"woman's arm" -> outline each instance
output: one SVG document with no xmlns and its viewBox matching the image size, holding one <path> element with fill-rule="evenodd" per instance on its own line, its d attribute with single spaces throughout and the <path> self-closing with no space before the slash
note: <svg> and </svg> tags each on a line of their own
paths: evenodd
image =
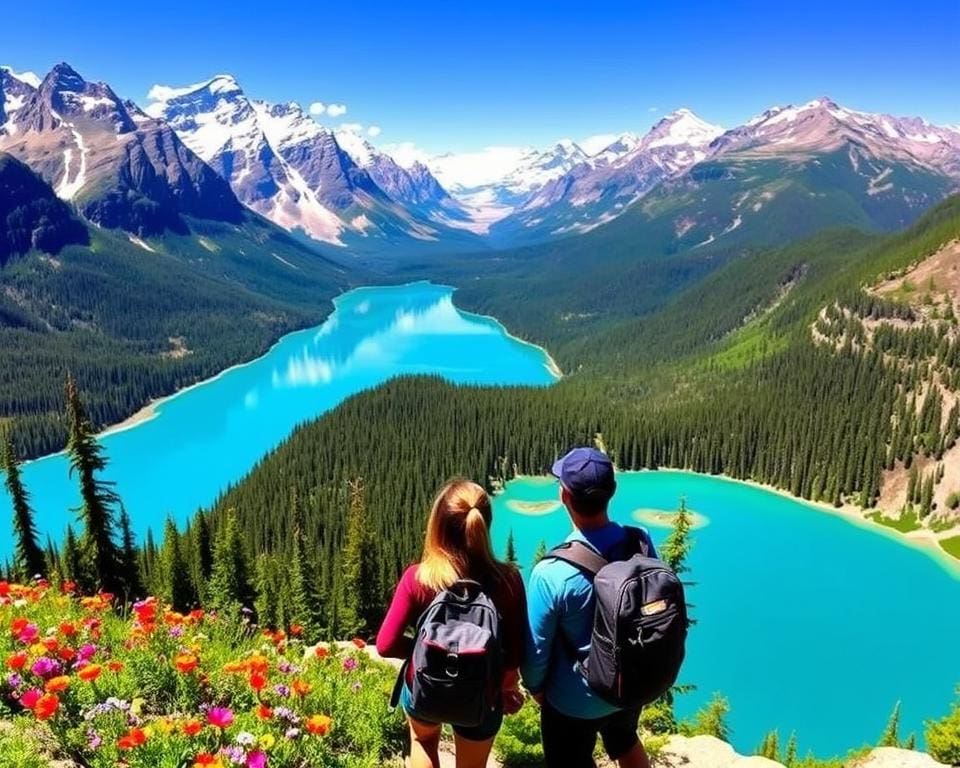
<svg viewBox="0 0 960 768">
<path fill-rule="evenodd" d="M 376 638 L 376 648 L 381 657 L 406 659 L 412 649 L 412 639 L 404 634 L 407 628 L 411 624 L 418 606 L 415 600 L 415 576 L 417 566 L 413 565 L 406 570 L 396 588 L 389 608 Z"/>
</svg>

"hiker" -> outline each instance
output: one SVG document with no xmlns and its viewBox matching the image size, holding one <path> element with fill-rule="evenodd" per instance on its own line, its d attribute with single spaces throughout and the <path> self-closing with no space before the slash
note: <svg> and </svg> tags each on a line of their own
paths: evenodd
<svg viewBox="0 0 960 768">
<path fill-rule="evenodd" d="M 609 757 L 619 763 L 620 768 L 647 768 L 650 762 L 637 733 L 641 706 L 661 695 L 674 681 L 683 657 L 683 641 L 686 636 L 686 608 L 680 583 L 669 569 L 657 560 L 654 546 L 646 530 L 619 525 L 608 518 L 608 505 L 616 489 L 613 464 L 605 454 L 592 448 L 576 448 L 555 462 L 551 473 L 560 480 L 560 498 L 575 528 L 564 543 L 550 553 L 534 567 L 528 585 L 529 630 L 522 672 L 524 684 L 541 708 L 541 734 L 547 768 L 594 768 L 593 752 L 598 734 Z M 613 569 L 604 581 L 603 600 L 623 601 L 624 589 L 643 590 L 665 588 L 665 600 L 659 594 L 641 608 L 650 610 L 650 618 L 664 621 L 670 635 L 661 639 L 655 626 L 651 632 L 644 614 L 618 619 L 616 606 L 600 631 L 607 634 L 606 647 L 616 648 L 618 627 L 643 628 L 624 642 L 642 649 L 647 640 L 654 653 L 665 651 L 665 659 L 636 659 L 634 650 L 609 652 L 594 658 L 590 652 L 601 618 L 593 578 L 605 565 Z M 645 670 L 650 676 L 637 682 L 638 674 Z M 626 658 L 629 668 L 619 669 L 620 660 Z M 624 691 L 624 683 L 643 690 Z M 637 553 L 644 559 L 630 559 Z"/>
<path fill-rule="evenodd" d="M 394 705 L 399 703 L 407 714 L 411 740 L 410 768 L 439 768 L 438 750 L 442 723 L 450 723 L 454 730 L 457 768 L 484 768 L 504 714 L 512 714 L 522 706 L 518 669 L 523 657 L 526 628 L 526 608 L 523 584 L 517 569 L 494 558 L 489 531 L 492 518 L 491 499 L 481 486 L 465 480 L 454 480 L 438 493 L 428 520 L 422 558 L 403 573 L 375 643 L 381 656 L 405 659 L 394 695 Z M 414 638 L 404 634 L 409 627 L 414 627 Z"/>
</svg>

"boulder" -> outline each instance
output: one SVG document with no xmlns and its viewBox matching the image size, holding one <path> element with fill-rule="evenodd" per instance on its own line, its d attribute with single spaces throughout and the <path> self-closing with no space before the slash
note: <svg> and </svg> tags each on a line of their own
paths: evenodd
<svg viewBox="0 0 960 768">
<path fill-rule="evenodd" d="M 784 768 L 782 764 L 759 756 L 746 757 L 736 753 L 732 746 L 717 738 L 710 736 L 700 736 L 688 737 L 676 735 L 671 736 L 656 758 L 655 763 L 659 768 Z"/>
</svg>

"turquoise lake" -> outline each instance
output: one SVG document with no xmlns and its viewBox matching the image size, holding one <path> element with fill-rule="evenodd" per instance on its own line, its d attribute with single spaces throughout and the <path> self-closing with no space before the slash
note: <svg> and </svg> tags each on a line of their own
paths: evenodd
<svg viewBox="0 0 960 768">
<path fill-rule="evenodd" d="M 337 297 L 334 311 L 321 326 L 284 336 L 267 354 L 156 404 L 155 417 L 134 427 L 106 433 L 101 437 L 110 463 L 104 479 L 113 481 L 141 537 L 151 527 L 160 534 L 167 514 L 182 522 L 244 475 L 299 424 L 321 414 L 357 392 L 402 374 L 437 374 L 455 383 L 549 385 L 556 380 L 543 350 L 510 337 L 497 321 L 460 311 L 452 304 L 453 289 L 424 282 L 401 286 L 361 288 Z M 40 532 L 60 540 L 80 498 L 62 453 L 24 464 L 23 479 L 31 493 Z M 10 500 L 5 489 L 0 490 L 0 519 L 11 520 Z M 9 557 L 12 545 L 8 536 L 0 542 L 0 560 Z"/>
<path fill-rule="evenodd" d="M 845 753 L 850 748 L 876 743 L 897 700 L 902 702 L 901 736 L 913 731 L 922 738 L 923 720 L 946 715 L 960 677 L 960 579 L 957 568 L 891 536 L 772 492 L 725 479 L 672 471 L 621 473 L 611 513 L 620 522 L 634 522 L 637 510 L 675 510 L 682 495 L 691 510 L 706 518 L 706 525 L 695 530 L 688 597 L 696 623 L 691 629 L 681 682 L 695 684 L 698 690 L 678 698 L 678 714 L 689 715 L 718 691 L 729 699 L 733 743 L 742 751 L 755 749 L 767 731 L 778 728 L 782 745 L 792 730 L 798 735 L 801 756 L 809 749 L 821 756 Z M 526 575 L 540 540 L 552 546 L 571 531 L 569 519 L 557 500 L 557 483 L 544 477 L 513 480 L 495 501 L 494 538 L 502 553 L 510 530 Z M 662 541 L 670 529 L 646 524 L 656 542 Z"/>
<path fill-rule="evenodd" d="M 624 473 L 612 510 L 617 519 L 628 522 L 637 508 L 673 510 L 682 494 L 692 508 L 710 521 L 695 533 L 690 597 L 695 618 L 682 680 L 699 688 L 679 701 L 680 714 L 689 714 L 718 690 L 731 701 L 732 741 L 742 750 L 752 750 L 768 730 L 778 727 L 783 738 L 795 729 L 803 751 L 829 755 L 877 739 L 896 701 L 902 699 L 904 732 L 921 731 L 922 720 L 945 714 L 960 676 L 960 578 L 942 562 L 875 529 L 865 528 L 779 495 L 722 479 L 677 472 Z M 111 465 L 103 478 L 115 482 L 139 534 L 160 529 L 167 514 L 181 522 L 243 476 L 300 423 L 329 410 L 350 395 L 401 374 L 436 374 L 456 383 L 549 385 L 556 380 L 543 350 L 513 339 L 497 321 L 457 310 L 450 287 L 419 283 L 405 286 L 356 289 L 336 299 L 335 310 L 321 326 L 288 335 L 262 357 L 158 403 L 152 420 L 101 436 Z M 521 561 L 529 564 L 538 542 L 558 543 L 569 530 L 568 518 L 556 503 L 556 483 L 535 477 L 513 481 L 496 501 L 494 536 L 501 549 L 512 529 Z M 23 469 L 42 533 L 60 539 L 79 499 L 62 454 L 27 463 Z M 0 515 L 10 520 L 9 498 L 0 489 Z M 0 540 L 0 557 L 10 557 L 11 540 Z M 531 515 L 525 501 L 544 514 Z M 658 541 L 667 531 L 653 528 Z"/>
</svg>

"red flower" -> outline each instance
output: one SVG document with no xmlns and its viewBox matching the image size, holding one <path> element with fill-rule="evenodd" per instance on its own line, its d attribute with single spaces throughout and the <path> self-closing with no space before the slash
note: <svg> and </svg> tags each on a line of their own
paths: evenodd
<svg viewBox="0 0 960 768">
<path fill-rule="evenodd" d="M 258 693 L 263 689 L 267 682 L 266 677 L 262 672 L 256 671 L 250 673 L 249 682 L 252 689 Z"/>
<path fill-rule="evenodd" d="M 207 766 L 219 765 L 219 759 L 211 753 L 204 752 L 197 755 L 194 761 L 194 768 L 203 768 Z"/>
<path fill-rule="evenodd" d="M 28 660 L 28 656 L 26 652 L 20 651 L 13 654 L 7 658 L 7 665 L 10 669 L 17 670 L 23 669 Z"/>
<path fill-rule="evenodd" d="M 198 734 L 203 729 L 203 725 L 199 720 L 193 719 L 185 722 L 182 726 L 182 730 L 185 735 L 192 737 Z"/>
<path fill-rule="evenodd" d="M 86 682 L 93 682 L 99 677 L 102 672 L 102 667 L 97 664 L 88 664 L 79 670 L 77 674 L 80 679 Z"/>
<path fill-rule="evenodd" d="M 184 653 L 176 656 L 174 660 L 174 664 L 177 670 L 183 674 L 187 674 L 195 670 L 198 664 L 198 658 L 192 654 Z"/>
<path fill-rule="evenodd" d="M 291 624 L 289 628 L 289 632 L 291 636 L 298 636 L 302 634 L 303 629 L 302 625 L 296 624 Z"/>
<path fill-rule="evenodd" d="M 34 714 L 38 720 L 45 721 L 54 715 L 58 711 L 60 703 L 59 699 L 54 693 L 48 693 L 41 696 L 36 702 L 33 708 Z"/>
<path fill-rule="evenodd" d="M 329 731 L 331 723 L 331 718 L 325 715 L 316 714 L 307 719 L 306 723 L 306 727 L 309 732 L 315 735 L 321 736 L 326 735 Z"/>
<path fill-rule="evenodd" d="M 259 719 L 264 720 L 270 720 L 273 716 L 273 711 L 268 705 L 260 704 L 256 710 L 256 715 Z"/>
<path fill-rule="evenodd" d="M 26 691 L 21 697 L 20 702 L 24 708 L 32 710 L 36 705 L 43 692 L 36 688 L 33 688 Z"/>
<path fill-rule="evenodd" d="M 74 623 L 69 621 L 65 621 L 60 623 L 59 628 L 60 633 L 67 637 L 73 637 L 77 633 L 77 629 Z"/>
<path fill-rule="evenodd" d="M 145 731 L 138 728 L 131 728 L 126 735 L 123 736 L 118 740 L 117 745 L 121 750 L 132 750 L 144 744 L 147 739 Z"/>
<path fill-rule="evenodd" d="M 325 646 L 321 645 L 317 645 L 314 650 L 314 653 L 317 658 L 320 659 L 326 658 L 329 654 L 329 649 Z"/>
<path fill-rule="evenodd" d="M 367 644 L 363 639 L 359 638 L 353 638 L 352 643 L 359 649 L 364 649 Z"/>
</svg>

